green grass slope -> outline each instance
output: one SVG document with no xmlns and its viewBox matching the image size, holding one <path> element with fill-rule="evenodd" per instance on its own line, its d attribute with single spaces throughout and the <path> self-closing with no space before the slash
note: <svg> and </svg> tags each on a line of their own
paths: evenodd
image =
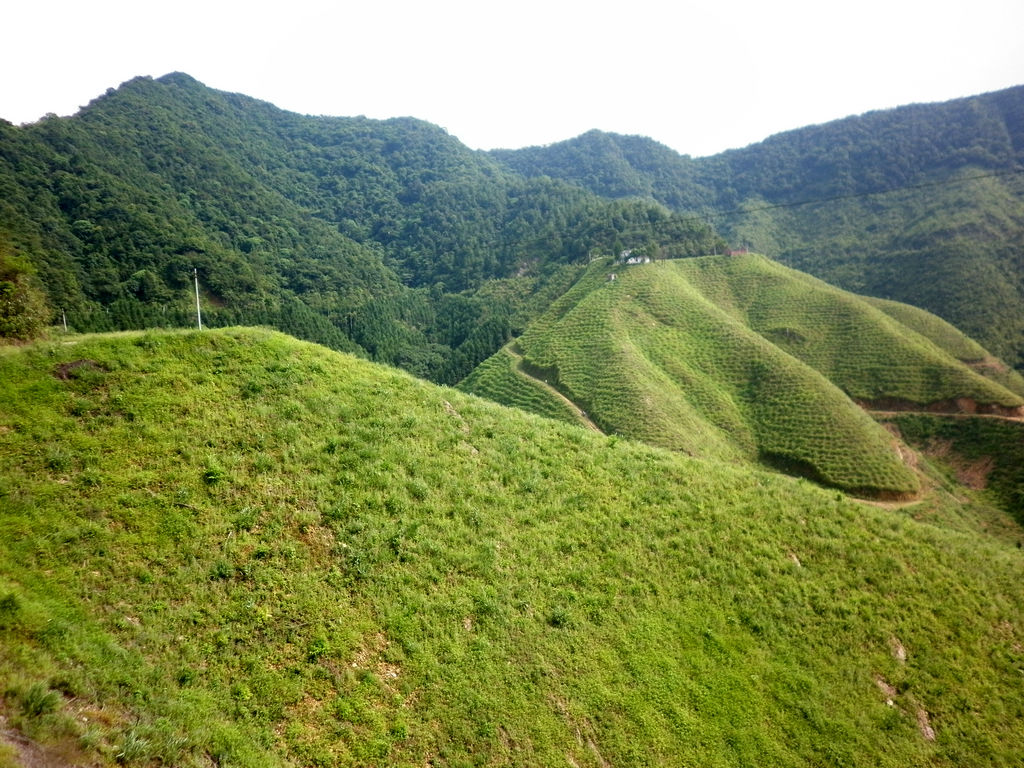
<svg viewBox="0 0 1024 768">
<path fill-rule="evenodd" d="M 901 511 L 865 507 L 799 480 L 696 460 L 508 409 L 267 331 L 229 331 L 86 338 L 7 351 L 0 356 L 0 705 L 10 727 L 70 763 L 141 765 L 509 765 L 892 766 L 1013 765 L 1024 749 L 1020 671 L 1024 664 L 1024 556 L 1011 542 L 918 523 Z"/>
<path fill-rule="evenodd" d="M 957 331 L 926 311 L 888 302 L 884 306 L 831 286 L 815 278 L 755 254 L 686 261 L 680 267 L 701 292 L 770 341 L 815 368 L 857 400 L 896 399 L 923 406 L 966 398 L 984 406 L 1013 409 L 1024 405 L 1024 398 L 974 371 L 944 347 Z M 993 360 L 985 350 L 960 334 L 959 345 L 951 348 L 957 352 L 968 352 L 970 361 Z M 939 344 L 932 340 L 941 333 Z"/>
<path fill-rule="evenodd" d="M 993 356 L 978 343 L 944 320 L 931 313 L 908 304 L 879 298 L 864 297 L 867 302 L 888 314 L 905 326 L 924 336 L 948 353 L 971 367 L 977 372 L 993 380 L 1016 394 L 1024 396 L 1024 376 Z"/>
<path fill-rule="evenodd" d="M 505 347 L 480 365 L 461 384 L 466 391 L 484 393 L 491 399 L 501 403 L 552 418 L 575 424 L 579 422 L 576 412 L 563 400 L 554 395 L 537 379 L 524 372 L 521 366 L 521 357 L 515 354 L 509 347 Z"/>
<path fill-rule="evenodd" d="M 976 373 L 926 337 L 858 297 L 754 254 L 735 257 L 709 257 L 628 267 L 599 262 L 516 342 L 527 367 L 554 384 L 605 430 L 695 455 L 729 459 L 759 458 L 788 471 L 809 475 L 829 485 L 870 494 L 912 494 L 918 486 L 886 434 L 849 399 L 915 408 L 972 408 L 1013 412 L 1024 400 L 998 383 Z M 506 403 L 553 415 L 510 394 L 522 375 L 511 357 L 498 357 L 488 363 L 485 375 L 465 380 L 463 389 Z M 979 346 L 979 358 L 991 359 Z"/>
</svg>

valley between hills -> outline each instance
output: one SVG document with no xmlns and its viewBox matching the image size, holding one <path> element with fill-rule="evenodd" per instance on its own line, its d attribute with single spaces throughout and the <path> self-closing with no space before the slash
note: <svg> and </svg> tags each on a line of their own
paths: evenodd
<svg viewBox="0 0 1024 768">
<path fill-rule="evenodd" d="M 650 766 L 1016 766 L 1024 749 L 1024 194 L 1024 89 L 934 105 L 914 105 L 792 132 L 710 158 L 683 157 L 647 139 L 595 132 L 549 147 L 477 153 L 422 120 L 305 117 L 174 74 L 128 81 L 74 115 L 17 127 L 0 121 L 0 690 L 0 766 Z"/>
</svg>

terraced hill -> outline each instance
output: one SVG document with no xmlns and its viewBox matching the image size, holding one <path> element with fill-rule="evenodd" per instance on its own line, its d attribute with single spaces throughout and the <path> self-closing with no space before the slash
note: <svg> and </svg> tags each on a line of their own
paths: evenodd
<svg viewBox="0 0 1024 768">
<path fill-rule="evenodd" d="M 997 358 L 975 341 L 950 324 L 929 312 L 907 304 L 878 298 L 864 297 L 866 301 L 890 315 L 901 323 L 929 339 L 942 349 L 986 377 L 995 381 L 1018 395 L 1024 395 L 1024 376 Z"/>
<path fill-rule="evenodd" d="M 750 146 L 703 158 L 685 157 L 647 138 L 591 131 L 573 139 L 543 147 L 496 151 L 492 155 L 528 176 L 564 179 L 609 198 L 649 197 L 699 218 L 711 217 L 724 237 L 851 291 L 911 303 L 945 318 L 1018 370 L 1024 370 L 1024 272 L 1020 244 L 1024 239 L 1024 85 L 1000 91 L 933 104 L 918 104 L 873 112 L 778 134 Z"/>
<path fill-rule="evenodd" d="M 758 459 L 837 487 L 871 495 L 915 494 L 918 485 L 890 438 L 853 402 L 919 409 L 964 409 L 1016 414 L 1024 403 L 1021 396 L 974 370 L 931 340 L 865 300 L 755 254 L 664 262 L 627 267 L 603 261 L 512 344 L 521 361 L 506 352 L 489 361 L 460 385 L 466 390 L 553 416 L 552 396 L 539 383 L 546 379 L 604 430 L 695 455 L 736 459 Z M 990 357 L 976 345 L 967 347 L 965 355 L 987 361 Z M 949 332 L 938 340 L 949 348 L 963 338 Z M 523 374 L 532 374 L 538 382 L 525 396 Z M 1012 385 L 1019 383 L 1004 371 L 992 374 Z M 927 313 L 907 310 L 920 325 Z"/>
<path fill-rule="evenodd" d="M 961 525 L 974 512 L 958 508 L 959 527 L 917 523 L 907 511 L 868 507 L 800 480 L 681 455 L 505 408 L 362 360 L 260 330 L 85 336 L 0 353 L 0 607 L 0 763 L 19 765 L 28 752 L 58 764 L 151 766 L 774 765 L 1011 766 L 1024 751 L 1019 669 L 1024 668 L 1024 562 L 1015 538 Z M 742 337 L 763 364 L 780 356 L 723 313 L 707 331 Z M 621 304 L 617 313 L 654 324 L 664 302 L 641 314 L 637 304 Z M 643 287 L 625 274 L 591 296 Z M 634 271 L 682 281 L 682 264 Z"/>
</svg>

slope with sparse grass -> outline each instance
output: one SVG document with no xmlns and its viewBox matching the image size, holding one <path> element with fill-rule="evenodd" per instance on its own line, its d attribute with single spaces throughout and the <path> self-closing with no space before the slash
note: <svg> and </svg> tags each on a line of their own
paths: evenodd
<svg viewBox="0 0 1024 768">
<path fill-rule="evenodd" d="M 919 449 L 943 468 L 946 474 L 945 482 L 952 487 L 962 486 L 983 492 L 1024 526 L 1024 421 L 989 418 L 952 418 L 930 414 L 897 414 L 886 417 L 908 443 Z"/>
<path fill-rule="evenodd" d="M 683 456 L 505 408 L 377 365 L 265 331 L 231 331 L 81 337 L 12 350 L 0 357 L 0 703 L 8 727 L 44 748 L 98 765 L 703 765 L 1012 766 L 1024 749 L 1019 671 L 1024 665 L 1024 558 L 1012 542 L 915 521 L 903 511 L 866 507 L 800 480 Z"/>
</svg>

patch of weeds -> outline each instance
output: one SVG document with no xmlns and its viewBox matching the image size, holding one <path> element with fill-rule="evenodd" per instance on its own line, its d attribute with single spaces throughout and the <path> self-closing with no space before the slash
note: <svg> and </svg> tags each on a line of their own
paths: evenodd
<svg viewBox="0 0 1024 768">
<path fill-rule="evenodd" d="M 192 684 L 196 679 L 196 674 L 195 670 L 189 667 L 183 667 L 178 670 L 176 677 L 176 681 L 180 687 L 186 687 Z"/>
<path fill-rule="evenodd" d="M 45 464 L 48 469 L 54 472 L 66 472 L 71 468 L 73 457 L 67 450 L 61 447 L 57 446 L 48 449 L 45 456 Z"/>
<path fill-rule="evenodd" d="M 299 531 L 304 534 L 308 532 L 310 528 L 320 524 L 321 520 L 321 513 L 317 510 L 304 510 L 297 510 L 294 514 L 294 519 Z"/>
<path fill-rule="evenodd" d="M 336 503 L 327 508 L 322 514 L 322 518 L 328 523 L 340 523 L 347 519 L 350 514 L 348 504 L 338 504 Z"/>
<path fill-rule="evenodd" d="M 878 727 L 884 731 L 895 731 L 902 727 L 903 723 L 903 716 L 900 710 L 894 706 L 886 706 L 878 720 Z"/>
<path fill-rule="evenodd" d="M 304 414 L 305 410 L 301 403 L 293 400 L 284 402 L 280 408 L 280 413 L 281 417 L 287 420 L 297 420 Z"/>
<path fill-rule="evenodd" d="M 234 519 L 233 524 L 236 531 L 251 531 L 255 526 L 259 518 L 259 510 L 251 506 L 244 506 Z"/>
<path fill-rule="evenodd" d="M 151 744 L 149 740 L 140 735 L 139 730 L 134 728 L 126 733 L 122 741 L 118 746 L 118 750 L 115 756 L 117 763 L 123 765 L 144 761 L 149 757 Z"/>
<path fill-rule="evenodd" d="M 227 477 L 227 472 L 221 464 L 213 457 L 207 457 L 203 474 L 203 480 L 208 485 L 215 485 L 224 481 Z"/>
<path fill-rule="evenodd" d="M 244 399 L 250 399 L 259 395 L 264 391 L 264 384 L 257 380 L 253 379 L 246 382 L 241 388 L 241 397 Z"/>
<path fill-rule="evenodd" d="M 392 723 L 388 732 L 389 737 L 396 741 L 405 741 L 408 737 L 408 729 L 406 723 L 400 720 Z"/>
<path fill-rule="evenodd" d="M 418 478 L 410 480 L 407 484 L 407 490 L 411 498 L 416 501 L 422 501 L 426 499 L 429 493 L 429 487 L 424 481 Z"/>
<path fill-rule="evenodd" d="M 0 629 L 5 629 L 10 628 L 16 625 L 21 609 L 21 604 L 16 594 L 12 593 L 8 593 L 0 597 Z"/>
<path fill-rule="evenodd" d="M 79 737 L 79 744 L 82 749 L 86 751 L 98 752 L 102 748 L 104 741 L 104 735 L 102 729 L 93 724 L 89 724 L 83 731 Z"/>
<path fill-rule="evenodd" d="M 234 566 L 227 560 L 221 558 L 216 561 L 210 569 L 209 578 L 211 581 L 224 580 L 230 579 L 234 574 Z"/>
<path fill-rule="evenodd" d="M 34 637 L 43 645 L 52 650 L 59 649 L 65 641 L 71 629 L 66 622 L 56 618 L 48 621 L 44 626 L 33 633 Z"/>
<path fill-rule="evenodd" d="M 59 693 L 51 689 L 45 683 L 35 682 L 20 696 L 20 708 L 25 715 L 31 717 L 38 717 L 56 711 L 60 704 L 61 698 Z"/>
<path fill-rule="evenodd" d="M 91 411 L 93 407 L 92 401 L 86 398 L 80 397 L 76 397 L 72 403 L 69 409 L 70 414 L 74 416 L 80 417 L 88 415 Z"/>
<path fill-rule="evenodd" d="M 101 472 L 92 468 L 88 468 L 79 473 L 77 480 L 79 485 L 84 488 L 95 488 L 101 486 L 103 481 L 103 476 Z"/>
<path fill-rule="evenodd" d="M 571 626 L 573 622 L 572 615 L 566 608 L 559 606 L 552 610 L 547 619 L 547 623 L 554 628 L 567 628 Z"/>
<path fill-rule="evenodd" d="M 275 469 L 278 466 L 270 455 L 263 453 L 259 453 L 252 459 L 252 467 L 253 471 L 261 474 L 269 472 Z"/>
<path fill-rule="evenodd" d="M 73 698 L 78 696 L 81 692 L 80 681 L 67 676 L 62 676 L 54 678 L 49 682 L 52 689 L 67 698 Z"/>
<path fill-rule="evenodd" d="M 368 718 L 364 703 L 360 700 L 354 698 L 344 697 L 340 697 L 335 701 L 333 709 L 334 716 L 340 721 L 356 724 L 362 724 L 366 722 Z"/>
<path fill-rule="evenodd" d="M 307 651 L 307 660 L 314 663 L 324 656 L 329 652 L 329 644 L 327 640 L 324 636 L 318 636 L 311 643 Z"/>
<path fill-rule="evenodd" d="M 232 698 L 237 701 L 243 703 L 250 702 L 253 698 L 253 693 L 250 687 L 244 683 L 241 682 L 237 682 L 232 685 L 230 690 Z"/>
</svg>

